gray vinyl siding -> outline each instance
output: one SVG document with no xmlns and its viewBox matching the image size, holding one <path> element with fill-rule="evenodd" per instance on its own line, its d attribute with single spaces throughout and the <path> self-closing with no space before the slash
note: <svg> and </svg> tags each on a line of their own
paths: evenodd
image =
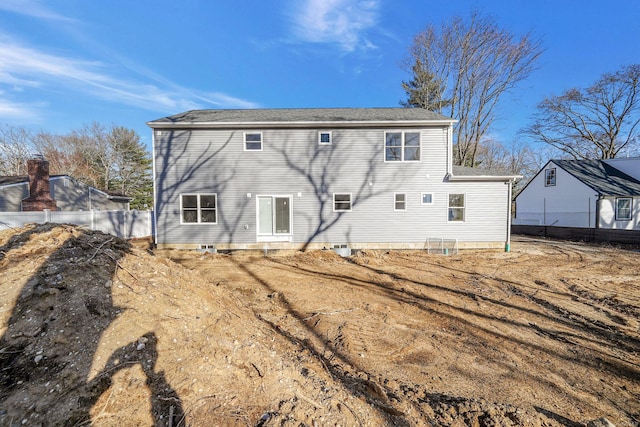
<svg viewBox="0 0 640 427">
<path fill-rule="evenodd" d="M 293 211 L 293 243 L 422 243 L 429 237 L 455 238 L 461 241 L 504 241 L 506 237 L 508 186 L 503 182 L 446 182 L 446 176 L 450 153 L 448 146 L 448 127 L 436 126 L 421 129 L 421 162 L 384 162 L 384 131 L 416 131 L 416 129 L 372 128 L 352 129 L 255 129 L 248 132 L 262 132 L 263 151 L 244 151 L 244 130 L 154 130 L 154 166 L 158 244 L 253 244 L 257 242 L 257 195 L 291 195 Z M 217 224 L 180 224 L 180 194 L 217 194 Z M 448 193 L 465 193 L 465 222 L 448 222 Z M 333 193 L 352 193 L 352 212 L 338 213 L 333 211 Z M 394 211 L 394 193 L 406 193 L 406 211 Z M 318 130 L 332 131 L 332 145 L 318 145 Z M 433 193 L 433 205 L 421 205 L 421 194 Z"/>
<path fill-rule="evenodd" d="M 51 197 L 56 200 L 57 210 L 64 211 L 93 210 L 91 209 L 104 210 L 119 210 L 123 209 L 128 210 L 128 203 L 118 202 L 110 199 L 107 194 L 69 177 L 59 176 L 50 179 L 50 189 Z M 0 187 L 0 211 L 7 212 L 12 212 L 21 211 L 21 201 L 29 196 L 28 182 L 25 182 L 20 184 L 16 184 Z"/>
<path fill-rule="evenodd" d="M 15 212 L 21 210 L 21 201 L 25 198 L 29 196 L 28 183 L 16 184 L 6 186 L 0 189 L 0 212 Z"/>
</svg>

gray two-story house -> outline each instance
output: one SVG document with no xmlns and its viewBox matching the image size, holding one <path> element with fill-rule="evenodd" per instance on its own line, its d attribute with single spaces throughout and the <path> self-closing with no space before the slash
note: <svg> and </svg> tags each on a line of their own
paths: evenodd
<svg viewBox="0 0 640 427">
<path fill-rule="evenodd" d="M 421 249 L 438 238 L 456 241 L 459 248 L 509 248 L 511 182 L 518 176 L 496 176 L 472 169 L 452 167 L 452 119 L 422 109 L 394 108 L 357 109 L 330 109 L 194 110 L 149 122 L 153 135 L 155 210 L 157 231 L 156 242 L 160 247 L 236 249 L 286 248 L 297 249 L 328 248 L 345 245 L 351 248 Z"/>
</svg>

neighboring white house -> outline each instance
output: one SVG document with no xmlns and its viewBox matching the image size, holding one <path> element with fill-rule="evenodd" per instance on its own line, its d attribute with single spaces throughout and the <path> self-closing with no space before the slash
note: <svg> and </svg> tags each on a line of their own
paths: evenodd
<svg viewBox="0 0 640 427">
<path fill-rule="evenodd" d="M 640 229 L 640 158 L 621 158 L 608 160 L 550 160 L 525 187 L 516 198 L 516 214 L 513 225 L 543 225 L 547 226 L 636 230 Z"/>
<path fill-rule="evenodd" d="M 153 132 L 154 190 L 157 245 L 165 247 L 234 249 L 351 247 L 355 248 L 422 248 L 439 239 L 457 241 L 460 247 L 509 248 L 511 183 L 519 176 L 502 176 L 478 170 L 452 167 L 452 119 L 418 108 L 328 109 L 195 110 L 149 122 Z"/>
</svg>

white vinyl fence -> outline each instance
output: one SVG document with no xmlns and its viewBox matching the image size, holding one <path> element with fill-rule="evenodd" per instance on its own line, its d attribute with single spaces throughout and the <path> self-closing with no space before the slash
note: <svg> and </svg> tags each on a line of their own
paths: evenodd
<svg viewBox="0 0 640 427">
<path fill-rule="evenodd" d="M 152 236 L 154 232 L 153 225 L 153 216 L 151 210 L 143 211 L 133 210 L 127 211 L 123 210 L 103 211 L 94 210 L 90 211 L 52 211 L 46 210 L 38 212 L 0 212 L 0 230 L 11 228 L 19 228 L 30 223 L 64 223 L 84 226 L 93 230 L 97 230 L 123 238 L 135 238 Z"/>
</svg>

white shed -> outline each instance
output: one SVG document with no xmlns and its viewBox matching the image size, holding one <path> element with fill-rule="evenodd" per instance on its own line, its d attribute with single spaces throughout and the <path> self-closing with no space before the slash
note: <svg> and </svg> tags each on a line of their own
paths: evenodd
<svg viewBox="0 0 640 427">
<path fill-rule="evenodd" d="M 550 160 L 527 185 L 516 198 L 516 216 L 513 223 L 517 225 L 539 225 L 563 227 L 600 228 L 635 230 L 640 229 L 640 179 L 640 158 L 631 159 L 599 160 Z"/>
</svg>

